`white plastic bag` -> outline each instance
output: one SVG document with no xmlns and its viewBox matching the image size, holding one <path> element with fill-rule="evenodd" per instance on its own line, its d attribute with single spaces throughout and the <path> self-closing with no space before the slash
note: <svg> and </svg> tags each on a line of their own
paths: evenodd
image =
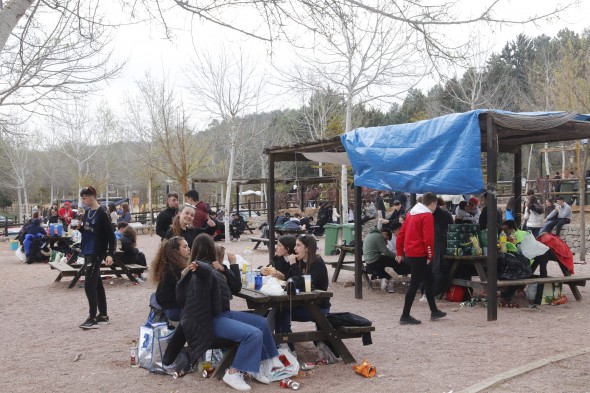
<svg viewBox="0 0 590 393">
<path fill-rule="evenodd" d="M 279 296 L 284 294 L 284 291 L 282 287 L 277 279 L 273 277 L 270 277 L 265 284 L 261 287 L 260 292 L 266 295 L 273 296 Z"/>
<path fill-rule="evenodd" d="M 20 260 L 23 262 L 26 262 L 27 258 L 24 252 L 23 248 L 24 247 L 19 245 L 19 246 L 15 252 L 15 256 Z"/>
<path fill-rule="evenodd" d="M 139 344 L 138 356 L 139 360 L 139 366 L 150 370 L 156 363 L 160 363 L 169 341 L 172 337 L 174 330 L 169 328 L 167 322 L 161 322 L 159 323 L 149 323 L 140 327 Z"/>
<path fill-rule="evenodd" d="M 544 254 L 549 250 L 549 247 L 542 243 L 536 240 L 529 230 L 524 236 L 521 245 L 521 252 L 526 258 L 531 259 Z"/>
<path fill-rule="evenodd" d="M 284 356 L 289 365 L 285 366 L 282 368 L 276 369 L 267 374 L 268 378 L 272 381 L 279 381 L 283 379 L 292 377 L 298 374 L 300 366 L 297 359 L 289 349 L 287 345 L 281 345 L 278 349 L 279 357 Z"/>
</svg>

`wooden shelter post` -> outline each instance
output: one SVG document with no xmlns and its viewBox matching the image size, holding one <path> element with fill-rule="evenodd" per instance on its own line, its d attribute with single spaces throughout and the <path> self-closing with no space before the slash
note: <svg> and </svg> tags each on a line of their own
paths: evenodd
<svg viewBox="0 0 590 393">
<path fill-rule="evenodd" d="M 269 253 L 269 261 L 272 260 L 275 253 L 275 155 L 272 153 L 270 153 L 268 162 L 269 166 L 268 191 L 267 198 L 268 208 L 268 212 L 267 216 L 269 228 L 269 241 L 268 245 Z"/>
<path fill-rule="evenodd" d="M 517 226 L 520 226 L 522 219 L 522 207 L 523 203 L 522 198 L 522 146 L 518 146 L 515 154 L 514 155 L 514 171 L 513 180 L 514 206 L 514 216 Z"/>
<path fill-rule="evenodd" d="M 497 163 L 498 147 L 497 130 L 492 116 L 488 113 L 487 118 L 487 129 L 486 133 L 487 141 L 487 225 L 488 240 L 487 277 L 488 280 L 487 287 L 488 306 L 487 307 L 487 321 L 493 321 L 497 320 L 497 247 L 496 243 L 497 233 L 497 196 L 496 192 L 497 174 Z"/>
<path fill-rule="evenodd" d="M 359 186 L 354 186 L 354 226 L 355 232 L 354 237 L 355 247 L 355 251 L 354 255 L 355 259 L 355 299 L 362 299 L 362 282 L 363 276 L 362 271 L 363 267 L 362 258 L 362 207 L 362 188 Z"/>
<path fill-rule="evenodd" d="M 298 191 L 300 194 L 300 209 L 303 217 L 305 209 L 304 203 L 305 205 L 305 199 L 304 201 L 305 195 L 305 187 L 302 185 L 300 185 Z"/>
</svg>

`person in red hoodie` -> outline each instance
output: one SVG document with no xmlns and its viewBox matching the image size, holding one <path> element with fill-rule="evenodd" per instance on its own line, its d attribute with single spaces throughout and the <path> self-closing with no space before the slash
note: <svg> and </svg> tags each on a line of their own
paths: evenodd
<svg viewBox="0 0 590 393">
<path fill-rule="evenodd" d="M 411 279 L 409 288 L 406 294 L 403 312 L 399 324 L 418 324 L 422 322 L 409 315 L 417 291 L 424 280 L 425 284 L 425 293 L 431 312 L 431 320 L 436 320 L 445 317 L 446 313 L 438 309 L 434 300 L 433 289 L 434 278 L 431 264 L 434 252 L 434 220 L 433 213 L 437 205 L 437 196 L 432 193 L 425 193 L 422 197 L 422 202 L 415 205 L 407 215 L 396 241 L 396 261 L 401 263 L 404 256 L 411 266 Z"/>
<path fill-rule="evenodd" d="M 186 203 L 187 203 L 193 206 L 195 210 L 195 213 L 193 221 L 193 228 L 202 228 L 206 227 L 208 222 L 210 219 L 209 212 L 210 210 L 209 205 L 202 201 L 199 201 L 199 193 L 193 189 L 188 191 L 184 194 Z"/>
<path fill-rule="evenodd" d="M 58 212 L 58 216 L 62 217 L 65 221 L 66 225 L 66 227 L 69 226 L 73 217 L 73 212 L 70 207 L 70 202 L 66 201 L 65 201 L 62 208 L 60 208 Z"/>
</svg>

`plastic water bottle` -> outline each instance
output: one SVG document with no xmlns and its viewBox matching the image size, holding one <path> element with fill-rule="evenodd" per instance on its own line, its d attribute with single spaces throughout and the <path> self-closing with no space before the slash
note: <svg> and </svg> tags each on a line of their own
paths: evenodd
<svg viewBox="0 0 590 393">
<path fill-rule="evenodd" d="M 507 243 L 507 238 L 506 233 L 502 230 L 499 236 L 500 247 L 500 251 L 501 253 L 505 253 L 507 252 L 506 241 Z"/>
</svg>

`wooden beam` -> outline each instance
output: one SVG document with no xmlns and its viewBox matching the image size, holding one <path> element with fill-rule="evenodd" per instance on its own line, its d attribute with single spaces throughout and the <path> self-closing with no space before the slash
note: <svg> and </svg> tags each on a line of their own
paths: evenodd
<svg viewBox="0 0 590 393">
<path fill-rule="evenodd" d="M 513 196 L 515 197 L 514 206 L 514 210 L 513 214 L 517 225 L 519 227 L 521 222 L 522 212 L 522 150 L 520 145 L 514 155 L 514 165 L 513 188 Z"/>
<path fill-rule="evenodd" d="M 497 200 L 496 193 L 497 171 L 497 142 L 498 144 L 496 129 L 492 115 L 487 115 L 487 130 L 486 134 L 488 147 L 487 156 L 487 220 L 488 242 L 488 250 L 487 267 L 488 277 L 487 294 L 488 298 L 487 317 L 488 322 L 497 320 L 497 248 L 496 244 L 497 230 Z"/>
<path fill-rule="evenodd" d="M 269 161 L 268 159 L 269 171 L 268 187 L 267 202 L 268 208 L 267 213 L 269 229 L 269 241 L 268 245 L 269 253 L 269 261 L 271 261 L 274 256 L 275 252 L 275 158 L 274 154 L 269 154 Z"/>
<path fill-rule="evenodd" d="M 355 233 L 354 237 L 355 245 L 355 299 L 362 299 L 362 282 L 363 276 L 362 271 L 363 267 L 362 256 L 362 246 L 361 248 L 362 240 L 362 188 L 358 186 L 354 186 L 354 221 Z"/>
</svg>

